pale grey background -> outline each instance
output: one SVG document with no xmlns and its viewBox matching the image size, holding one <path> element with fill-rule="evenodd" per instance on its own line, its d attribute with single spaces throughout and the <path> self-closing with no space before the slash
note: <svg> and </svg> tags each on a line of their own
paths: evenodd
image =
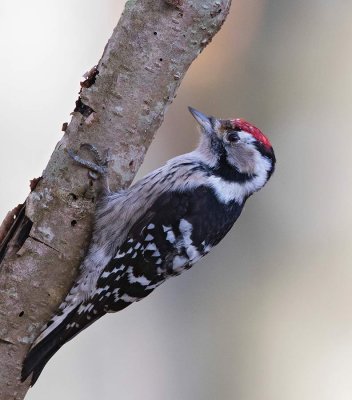
<svg viewBox="0 0 352 400">
<path fill-rule="evenodd" d="M 272 139 L 278 158 L 277 171 L 266 188 L 250 200 L 236 227 L 210 255 L 187 273 L 166 283 L 147 299 L 119 314 L 107 316 L 65 346 L 50 362 L 37 384 L 28 394 L 28 400 L 96 399 L 195 400 L 231 399 L 252 400 L 350 400 L 352 396 L 352 306 L 351 191 L 352 173 L 350 152 L 352 147 L 351 108 L 352 70 L 352 3 L 347 1 L 234 0 L 230 15 L 222 31 L 192 66 L 148 154 L 141 175 L 158 166 L 172 156 L 191 149 L 198 139 L 194 123 L 186 108 L 188 104 L 220 117 L 244 117 L 257 125 Z M 124 1 L 102 0 L 40 0 L 24 1 L 2 0 L 0 4 L 0 92 L 1 128 L 0 217 L 27 196 L 29 179 L 40 175 L 61 133 L 61 123 L 68 120 L 77 97 L 80 76 L 96 63 L 123 7 Z"/>
</svg>

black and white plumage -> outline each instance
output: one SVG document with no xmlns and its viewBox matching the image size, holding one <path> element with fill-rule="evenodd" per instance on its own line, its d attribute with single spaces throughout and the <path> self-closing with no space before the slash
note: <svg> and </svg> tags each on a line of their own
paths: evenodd
<svg viewBox="0 0 352 400">
<path fill-rule="evenodd" d="M 59 311 L 49 322 L 34 343 L 23 364 L 22 381 L 32 374 L 31 385 L 35 383 L 47 362 L 61 346 L 106 313 L 119 311 L 131 304 L 144 298 L 169 277 L 177 275 L 189 268 L 201 258 L 225 236 L 239 216 L 247 198 L 264 186 L 273 172 L 275 164 L 275 156 L 269 140 L 254 126 L 241 119 L 224 120 L 208 117 L 196 110 L 189 108 L 201 128 L 201 138 L 199 146 L 192 152 L 172 159 L 164 166 L 151 173 L 128 189 L 117 193 L 108 193 L 100 199 L 97 205 L 95 226 L 91 243 L 86 256 L 82 263 L 79 277 L 62 304 Z M 94 163 L 83 161 L 73 154 L 74 159 L 84 165 L 94 169 Z M 103 171 L 101 166 L 96 166 L 95 171 Z"/>
</svg>

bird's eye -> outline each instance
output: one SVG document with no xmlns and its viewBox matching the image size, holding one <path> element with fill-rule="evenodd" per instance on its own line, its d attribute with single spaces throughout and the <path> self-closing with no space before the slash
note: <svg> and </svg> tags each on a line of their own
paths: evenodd
<svg viewBox="0 0 352 400">
<path fill-rule="evenodd" d="M 230 132 L 227 136 L 227 138 L 226 138 L 228 142 L 235 143 L 239 141 L 240 140 L 239 136 L 237 132 L 231 131 L 233 132 Z"/>
</svg>

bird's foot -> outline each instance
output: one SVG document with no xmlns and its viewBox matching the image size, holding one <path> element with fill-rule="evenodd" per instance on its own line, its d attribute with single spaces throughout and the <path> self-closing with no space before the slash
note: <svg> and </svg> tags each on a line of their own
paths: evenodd
<svg viewBox="0 0 352 400">
<path fill-rule="evenodd" d="M 101 176 L 103 183 L 103 192 L 109 192 L 108 177 L 108 168 L 111 158 L 109 149 L 106 150 L 101 154 L 97 148 L 93 144 L 85 143 L 80 146 L 80 149 L 86 149 L 94 156 L 94 161 L 92 161 L 82 158 L 75 153 L 72 149 L 67 149 L 68 155 L 77 163 L 88 169 L 88 174 L 91 179 L 98 180 Z"/>
<path fill-rule="evenodd" d="M 67 152 L 72 159 L 79 164 L 85 167 L 89 170 L 89 174 L 92 179 L 98 179 L 98 175 L 103 176 L 107 175 L 108 169 L 108 165 L 111 160 L 110 154 L 108 149 L 102 155 L 94 145 L 87 143 L 85 143 L 80 146 L 81 149 L 87 149 L 93 154 L 94 158 L 94 162 L 84 159 L 79 156 L 71 149 L 67 149 Z"/>
</svg>

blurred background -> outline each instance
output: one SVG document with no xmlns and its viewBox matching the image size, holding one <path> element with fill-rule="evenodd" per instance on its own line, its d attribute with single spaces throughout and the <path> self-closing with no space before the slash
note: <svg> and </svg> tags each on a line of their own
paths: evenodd
<svg viewBox="0 0 352 400">
<path fill-rule="evenodd" d="M 144 301 L 120 313 L 103 318 L 64 347 L 49 363 L 35 387 L 29 391 L 28 400 L 90 399 L 201 400 L 226 399 L 257 400 L 350 400 L 352 396 L 352 249 L 351 165 L 352 131 L 350 120 L 352 79 L 352 1 L 235 0 L 224 27 L 191 67 L 149 151 L 139 177 L 158 166 L 170 157 L 191 150 L 197 142 L 197 132 L 185 106 L 191 105 L 217 117 L 243 117 L 259 127 L 271 138 L 278 158 L 277 171 L 265 189 L 250 199 L 235 228 L 209 256 L 179 278 L 170 280 Z M 0 184 L 0 219 L 27 196 L 29 180 L 41 174 L 57 141 L 61 138 L 61 124 L 70 119 L 79 88 L 80 77 L 97 62 L 123 8 L 124 1 L 104 0 L 33 0 L 29 2 L 3 0 L 0 4 L 0 107 L 1 111 Z"/>
</svg>

